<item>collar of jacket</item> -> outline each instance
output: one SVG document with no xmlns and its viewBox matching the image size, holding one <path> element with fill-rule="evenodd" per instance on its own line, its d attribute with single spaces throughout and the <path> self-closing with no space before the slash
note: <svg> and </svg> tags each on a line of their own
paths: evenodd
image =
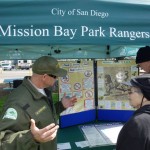
<svg viewBox="0 0 150 150">
<path fill-rule="evenodd" d="M 150 105 L 148 104 L 149 105 L 145 105 L 138 109 L 134 112 L 134 115 L 141 113 L 145 113 L 150 114 Z"/>
<path fill-rule="evenodd" d="M 28 79 L 31 77 L 27 76 L 26 76 L 23 81 L 22 85 L 26 87 L 32 95 L 36 101 L 37 100 L 42 98 L 46 98 L 46 96 L 45 96 L 39 92 L 37 90 L 29 81 Z"/>
</svg>

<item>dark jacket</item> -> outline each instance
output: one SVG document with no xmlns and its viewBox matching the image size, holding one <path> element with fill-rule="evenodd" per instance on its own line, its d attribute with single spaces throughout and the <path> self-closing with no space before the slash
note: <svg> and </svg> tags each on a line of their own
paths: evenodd
<svg viewBox="0 0 150 150">
<path fill-rule="evenodd" d="M 119 134 L 117 143 L 116 148 L 116 150 L 150 150 L 150 105 L 146 105 L 137 110 L 135 112 L 131 118 L 123 127 Z"/>
<path fill-rule="evenodd" d="M 36 121 L 36 126 L 41 129 L 48 125 L 52 123 L 56 123 L 56 112 L 52 102 L 51 94 L 46 88 L 45 90 L 48 95 L 48 97 L 45 96 L 38 92 L 33 85 L 26 79 L 28 78 L 24 78 L 23 83 L 17 88 L 13 90 L 5 104 L 4 109 L 0 118 L 0 150 L 56 150 L 57 144 L 56 138 L 53 140 L 49 142 L 43 143 L 37 143 L 34 139 L 30 131 L 30 126 L 31 124 L 30 119 L 32 118 Z M 59 109 L 63 110 L 63 109 L 62 105 L 60 105 Z"/>
</svg>

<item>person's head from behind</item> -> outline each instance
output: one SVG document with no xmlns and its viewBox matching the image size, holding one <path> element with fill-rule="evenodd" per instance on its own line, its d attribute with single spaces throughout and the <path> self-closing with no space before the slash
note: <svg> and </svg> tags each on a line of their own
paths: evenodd
<svg viewBox="0 0 150 150">
<path fill-rule="evenodd" d="M 136 57 L 136 64 L 140 65 L 138 66 L 141 67 L 141 69 L 143 69 L 146 73 L 150 73 L 150 47 L 148 46 L 144 46 L 146 47 L 141 47 L 138 51 Z"/>
<path fill-rule="evenodd" d="M 141 108 L 139 107 L 143 106 L 147 104 L 150 104 L 150 74 L 144 74 L 146 75 L 142 75 L 134 78 L 127 82 L 123 83 L 124 84 L 128 86 L 129 86 L 129 90 L 128 92 L 130 101 L 130 105 L 135 108 Z"/>
<path fill-rule="evenodd" d="M 67 71 L 59 67 L 58 61 L 54 58 L 49 56 L 43 56 L 39 58 L 33 63 L 32 68 L 33 74 L 31 80 L 37 83 L 39 87 L 43 88 L 43 87 L 45 88 L 51 86 L 53 86 L 55 82 L 58 77 L 62 77 L 66 76 L 67 72 Z"/>
</svg>

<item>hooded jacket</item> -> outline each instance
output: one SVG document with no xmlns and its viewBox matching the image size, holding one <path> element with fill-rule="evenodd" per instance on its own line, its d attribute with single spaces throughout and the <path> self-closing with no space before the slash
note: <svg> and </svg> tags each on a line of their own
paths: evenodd
<svg viewBox="0 0 150 150">
<path fill-rule="evenodd" d="M 7 100 L 0 118 L 0 150 L 56 150 L 57 148 L 57 144 L 56 137 L 54 140 L 44 143 L 39 143 L 35 141 L 30 131 L 30 127 L 31 123 L 30 120 L 31 118 L 35 120 L 36 126 L 41 129 L 48 125 L 52 123 L 56 123 L 56 112 L 54 106 L 52 102 L 51 92 L 46 89 L 44 90 L 47 94 L 47 96 L 45 96 L 37 91 L 37 90 L 29 81 L 26 76 L 26 78 L 24 78 L 23 82 L 18 88 L 14 89 Z M 57 105 L 57 111 L 62 110 L 63 110 L 61 103 L 55 105 Z M 60 106 L 59 108 L 58 110 L 58 106 Z"/>
<path fill-rule="evenodd" d="M 146 105 L 142 107 L 135 111 L 133 115 L 129 120 L 123 127 L 119 134 L 116 147 L 116 150 L 150 150 L 150 105 Z"/>
</svg>

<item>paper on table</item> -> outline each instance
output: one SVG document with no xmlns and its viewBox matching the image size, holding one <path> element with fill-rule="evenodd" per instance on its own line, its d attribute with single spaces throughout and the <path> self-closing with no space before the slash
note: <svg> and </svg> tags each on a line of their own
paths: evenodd
<svg viewBox="0 0 150 150">
<path fill-rule="evenodd" d="M 88 142 L 90 147 L 106 145 L 112 145 L 116 144 L 118 136 L 119 133 L 123 126 L 123 124 L 121 123 L 105 123 L 103 124 L 95 124 L 83 126 L 80 127 L 82 131 L 83 132 L 85 137 Z"/>
<path fill-rule="evenodd" d="M 71 146 L 69 142 L 65 143 L 58 143 L 57 146 L 57 150 L 66 150 L 71 149 Z"/>
<path fill-rule="evenodd" d="M 105 140 L 98 131 L 95 127 L 94 125 L 87 125 L 89 126 L 84 126 L 81 128 L 86 138 L 89 143 L 89 146 L 93 147 L 94 146 L 104 145 L 107 144 L 107 140 L 106 142 Z"/>
<path fill-rule="evenodd" d="M 99 127 L 100 128 L 97 127 L 98 130 L 104 134 L 104 138 L 105 137 L 111 142 L 115 144 L 116 144 L 119 133 L 123 126 L 123 124 L 122 124 L 115 126 L 116 125 L 112 126 L 114 125 L 107 127 L 109 128 L 102 129 Z"/>
<path fill-rule="evenodd" d="M 81 141 L 79 142 L 75 142 L 76 146 L 78 147 L 85 148 L 83 147 L 88 147 L 89 145 L 88 141 Z"/>
</svg>

